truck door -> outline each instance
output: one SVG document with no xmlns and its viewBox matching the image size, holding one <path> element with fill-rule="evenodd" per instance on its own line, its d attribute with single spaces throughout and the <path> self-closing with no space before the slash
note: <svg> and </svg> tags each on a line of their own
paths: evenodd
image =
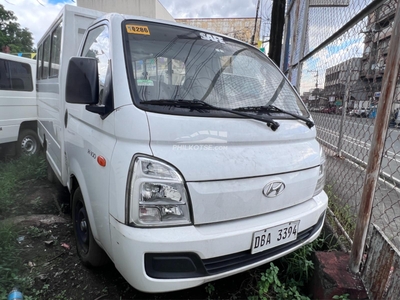
<svg viewBox="0 0 400 300">
<path fill-rule="evenodd" d="M 75 176 L 81 189 L 92 230 L 93 235 L 98 242 L 105 250 L 109 249 L 110 238 L 109 235 L 109 181 L 111 164 L 107 164 L 111 159 L 112 152 L 115 144 L 114 129 L 114 114 L 112 113 L 105 117 L 102 117 L 97 114 L 87 111 L 84 106 L 80 105 L 67 103 L 66 108 L 66 113 L 68 117 L 66 121 L 66 148 L 70 169 L 70 173 Z M 107 74 L 111 73 L 110 46 L 110 39 L 108 26 L 104 24 L 89 30 L 86 38 L 81 56 L 96 58 L 98 63 L 99 93 L 99 104 L 104 104 L 103 92 L 105 87 Z"/>
</svg>

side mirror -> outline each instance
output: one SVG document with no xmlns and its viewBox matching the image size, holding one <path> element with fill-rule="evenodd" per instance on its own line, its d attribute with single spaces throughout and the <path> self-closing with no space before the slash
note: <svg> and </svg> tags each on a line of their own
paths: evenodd
<svg viewBox="0 0 400 300">
<path fill-rule="evenodd" d="M 82 104 L 93 105 L 97 104 L 99 100 L 99 91 L 98 68 L 98 64 L 96 58 L 80 57 L 72 57 L 69 62 L 66 80 L 65 98 L 68 103 Z"/>
</svg>

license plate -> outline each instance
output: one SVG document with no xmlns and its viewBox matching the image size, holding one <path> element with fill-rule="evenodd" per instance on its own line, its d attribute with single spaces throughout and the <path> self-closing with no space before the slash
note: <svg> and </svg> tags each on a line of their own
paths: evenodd
<svg viewBox="0 0 400 300">
<path fill-rule="evenodd" d="M 252 244 L 251 253 L 254 254 L 277 246 L 296 240 L 298 231 L 299 223 L 301 221 L 295 221 L 284 224 L 258 231 L 253 234 L 253 240 Z"/>
</svg>

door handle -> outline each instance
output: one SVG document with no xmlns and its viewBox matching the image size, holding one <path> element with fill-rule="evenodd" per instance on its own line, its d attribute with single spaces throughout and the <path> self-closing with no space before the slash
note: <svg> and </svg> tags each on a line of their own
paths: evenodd
<svg viewBox="0 0 400 300">
<path fill-rule="evenodd" d="M 68 111 L 67 110 L 65 111 L 64 122 L 65 128 L 67 128 L 68 120 Z"/>
</svg>

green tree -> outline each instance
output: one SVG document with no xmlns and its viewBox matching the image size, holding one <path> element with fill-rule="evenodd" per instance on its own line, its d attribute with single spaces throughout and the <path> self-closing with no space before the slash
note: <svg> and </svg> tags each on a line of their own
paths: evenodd
<svg viewBox="0 0 400 300">
<path fill-rule="evenodd" d="M 8 45 L 10 48 L 11 53 L 28 52 L 34 52 L 33 43 L 32 33 L 26 28 L 21 28 L 19 23 L 17 22 L 17 18 L 14 13 L 14 12 L 6 10 L 3 5 L 0 4 L 0 52 L 2 47 Z"/>
</svg>

